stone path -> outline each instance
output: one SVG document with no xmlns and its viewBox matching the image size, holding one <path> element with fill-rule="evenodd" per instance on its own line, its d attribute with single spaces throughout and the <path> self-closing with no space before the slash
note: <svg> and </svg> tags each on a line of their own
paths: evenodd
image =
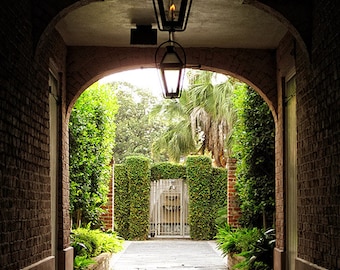
<svg viewBox="0 0 340 270">
<path fill-rule="evenodd" d="M 226 270 L 226 260 L 221 255 L 220 251 L 216 249 L 216 245 L 214 241 L 203 241 L 181 240 L 150 240 L 146 241 L 126 241 L 126 247 L 123 251 L 115 255 L 111 264 L 114 267 L 110 270 L 149 270 L 184 269 L 189 270 L 193 269 L 198 270 Z"/>
</svg>

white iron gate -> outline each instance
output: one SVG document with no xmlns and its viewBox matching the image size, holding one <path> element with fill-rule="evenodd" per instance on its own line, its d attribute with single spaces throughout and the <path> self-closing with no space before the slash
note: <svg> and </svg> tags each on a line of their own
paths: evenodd
<svg viewBox="0 0 340 270">
<path fill-rule="evenodd" d="M 159 179 L 161 180 L 151 182 L 150 211 L 150 233 L 151 237 L 186 237 L 190 235 L 188 220 L 188 188 L 186 182 L 181 179 Z"/>
</svg>

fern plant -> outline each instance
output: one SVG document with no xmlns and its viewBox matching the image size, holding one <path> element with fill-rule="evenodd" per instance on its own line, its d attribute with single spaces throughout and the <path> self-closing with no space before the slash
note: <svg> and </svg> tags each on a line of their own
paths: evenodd
<svg viewBox="0 0 340 270">
<path fill-rule="evenodd" d="M 123 239 L 117 236 L 116 232 L 105 232 L 98 230 L 91 230 L 88 228 L 79 228 L 72 231 L 71 236 L 71 244 L 74 249 L 74 253 L 75 257 L 74 262 L 74 269 L 82 269 L 95 262 L 91 258 L 95 257 L 102 253 L 107 252 L 113 253 L 122 250 L 123 246 Z"/>
<path fill-rule="evenodd" d="M 250 270 L 269 270 L 273 269 L 273 251 L 275 244 L 275 230 L 272 229 L 265 231 L 255 228 L 250 229 L 248 228 L 231 228 L 228 224 L 223 227 L 219 227 L 216 237 L 217 245 L 224 256 L 229 255 L 237 255 L 244 258 L 241 262 L 235 265 L 233 269 Z"/>
<path fill-rule="evenodd" d="M 76 256 L 74 260 L 74 269 L 80 270 L 84 270 L 85 269 L 92 264 L 96 262 L 92 259 L 85 256 Z"/>
</svg>

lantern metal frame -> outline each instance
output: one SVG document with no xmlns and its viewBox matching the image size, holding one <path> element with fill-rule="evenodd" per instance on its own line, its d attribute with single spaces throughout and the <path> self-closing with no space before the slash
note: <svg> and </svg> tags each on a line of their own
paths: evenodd
<svg viewBox="0 0 340 270">
<path fill-rule="evenodd" d="M 192 0 L 178 0 L 176 1 L 180 1 L 179 10 L 178 12 L 175 8 L 171 8 L 175 1 L 175 0 L 165 0 L 169 2 L 169 7 L 165 7 L 163 0 L 153 0 L 153 4 L 156 17 L 157 24 L 160 31 L 176 32 L 181 32 L 186 30 L 186 28 L 192 4 Z"/>
<path fill-rule="evenodd" d="M 161 31 L 165 31 L 169 32 L 169 40 L 166 41 L 160 44 L 157 49 L 155 55 L 155 64 L 159 71 L 161 84 L 162 84 L 164 98 L 179 98 L 181 95 L 184 76 L 184 70 L 186 66 L 186 55 L 184 49 L 179 43 L 174 41 L 174 32 L 181 32 L 186 30 L 188 20 L 192 4 L 192 0 L 153 0 L 153 4 L 158 28 Z M 158 55 L 161 49 L 165 47 L 166 51 L 159 63 L 158 59 Z M 177 76 L 176 86 L 168 74 L 173 73 Z"/>
<path fill-rule="evenodd" d="M 184 70 L 186 66 L 186 55 L 183 47 L 177 42 L 169 38 L 170 39 L 160 44 L 156 51 L 155 56 L 155 64 L 159 71 L 159 75 L 162 86 L 163 93 L 163 97 L 167 99 L 179 98 L 181 96 L 182 88 L 184 77 Z M 170 89 L 166 74 L 167 71 L 178 71 L 178 73 L 176 89 Z M 169 54 L 173 54 L 174 58 L 176 58 L 177 62 L 168 63 L 164 62 Z M 159 53 L 162 48 L 166 49 L 165 53 L 162 57 L 162 61 L 158 61 L 159 57 Z"/>
</svg>

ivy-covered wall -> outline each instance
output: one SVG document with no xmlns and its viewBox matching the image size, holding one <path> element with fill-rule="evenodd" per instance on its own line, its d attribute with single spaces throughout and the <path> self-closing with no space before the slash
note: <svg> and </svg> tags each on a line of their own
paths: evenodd
<svg viewBox="0 0 340 270">
<path fill-rule="evenodd" d="M 220 225 L 227 222 L 227 211 L 228 189 L 228 170 L 221 168 L 212 168 L 211 177 L 210 187 L 211 195 L 210 201 L 212 217 L 211 220 L 211 239 L 216 235 L 217 231 L 216 222 Z"/>
<path fill-rule="evenodd" d="M 211 198 L 210 183 L 212 171 L 211 159 L 205 156 L 189 156 L 186 161 L 187 169 L 187 175 L 189 190 L 189 218 L 190 232 L 191 238 L 196 239 L 202 240 L 211 238 L 211 227 L 212 217 L 210 200 Z"/>
<path fill-rule="evenodd" d="M 150 187 L 150 160 L 144 157 L 128 157 L 124 164 L 117 164 L 114 168 L 114 215 L 115 229 L 121 237 L 125 239 L 142 240 L 146 239 L 148 235 L 149 221 L 149 209 Z"/>
<path fill-rule="evenodd" d="M 184 165 L 166 162 L 162 162 L 158 163 L 155 163 L 151 168 L 151 181 L 155 181 L 161 179 L 186 179 L 186 166 Z"/>
<path fill-rule="evenodd" d="M 128 157 L 123 165 L 115 165 L 114 194 L 114 202 L 115 227 L 120 236 L 126 239 L 142 240 L 147 238 L 149 231 L 149 212 L 150 182 L 160 179 L 187 179 L 189 188 L 189 214 L 190 234 L 191 238 L 199 240 L 209 239 L 213 239 L 216 233 L 216 225 L 215 221 L 218 216 L 218 210 L 222 208 L 226 208 L 227 200 L 227 170 L 220 168 L 213 168 L 212 163 L 210 158 L 203 156 L 189 156 L 185 165 L 164 162 L 151 165 L 149 159 L 139 156 L 137 157 Z"/>
<path fill-rule="evenodd" d="M 136 240 L 143 240 L 147 239 L 149 230 L 149 218 L 150 184 L 150 161 L 148 158 L 137 156 L 139 157 L 127 157 L 125 162 L 127 170 L 127 176 L 129 180 L 129 185 L 128 194 L 130 210 L 129 217 L 129 239 Z"/>
<path fill-rule="evenodd" d="M 129 191 L 129 180 L 127 174 L 126 166 L 123 164 L 118 164 L 114 166 L 114 225 L 115 229 L 119 234 L 119 235 L 125 239 L 128 239 L 129 235 L 129 222 L 130 210 L 129 199 L 127 195 Z"/>
</svg>

